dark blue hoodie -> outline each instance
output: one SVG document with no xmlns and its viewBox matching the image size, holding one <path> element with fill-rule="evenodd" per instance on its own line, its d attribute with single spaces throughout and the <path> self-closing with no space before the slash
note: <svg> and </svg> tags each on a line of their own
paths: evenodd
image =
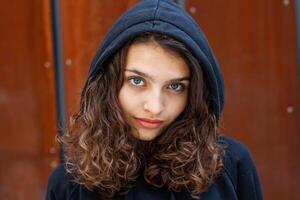
<svg viewBox="0 0 300 200">
<path fill-rule="evenodd" d="M 224 104 L 224 85 L 221 71 L 205 36 L 195 21 L 182 9 L 170 0 L 144 0 L 128 11 L 116 22 L 104 40 L 93 61 L 89 73 L 89 77 L 96 76 L 106 60 L 128 41 L 140 34 L 144 32 L 159 32 L 171 36 L 185 44 L 186 46 L 198 60 L 202 68 L 209 89 L 213 96 L 212 103 L 212 110 L 219 120 Z M 245 200 L 258 200 L 263 199 L 261 187 L 255 166 L 251 155 L 246 147 L 240 143 L 222 135 L 219 139 L 227 144 L 225 158 L 225 166 L 223 172 L 213 185 L 211 185 L 208 191 L 201 195 L 201 199 L 206 200 L 234 200 L 238 199 Z M 96 200 L 106 199 L 97 193 L 89 191 L 83 186 L 72 182 L 72 175 L 66 173 L 64 166 L 60 165 L 51 175 L 49 179 L 47 194 L 47 199 L 72 199 L 76 200 L 82 199 Z M 177 192 L 171 191 L 164 188 L 156 188 L 148 184 L 141 177 L 137 182 L 136 187 L 130 190 L 127 195 L 115 197 L 114 199 L 163 200 L 175 200 L 191 199 L 190 195 L 187 191 Z"/>
</svg>

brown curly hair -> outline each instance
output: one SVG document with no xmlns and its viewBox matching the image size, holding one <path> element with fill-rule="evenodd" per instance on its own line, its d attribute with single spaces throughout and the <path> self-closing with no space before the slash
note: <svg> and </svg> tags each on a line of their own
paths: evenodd
<svg viewBox="0 0 300 200">
<path fill-rule="evenodd" d="M 66 170 L 74 176 L 76 182 L 83 185 L 90 190 L 97 191 L 107 197 L 112 197 L 118 194 L 125 194 L 134 186 L 138 177 L 142 174 L 148 183 L 157 187 L 164 187 L 176 191 L 188 190 L 195 199 L 211 185 L 223 168 L 224 149 L 217 141 L 217 134 L 218 122 L 212 111 L 211 104 L 212 98 L 206 84 L 199 62 L 183 44 L 169 36 L 159 33 L 151 33 L 147 32 L 140 35 L 128 42 L 106 62 L 97 75 L 88 79 L 85 84 L 82 93 L 79 112 L 72 117 L 68 130 L 60 139 L 65 148 Z M 159 136 L 150 142 L 140 141 L 132 136 L 130 127 L 126 121 L 118 100 L 118 95 L 123 83 L 123 74 L 122 67 L 125 63 L 126 56 L 129 46 L 134 43 L 154 42 L 170 52 L 183 57 L 190 67 L 191 75 L 187 106 L 177 119 Z"/>
</svg>

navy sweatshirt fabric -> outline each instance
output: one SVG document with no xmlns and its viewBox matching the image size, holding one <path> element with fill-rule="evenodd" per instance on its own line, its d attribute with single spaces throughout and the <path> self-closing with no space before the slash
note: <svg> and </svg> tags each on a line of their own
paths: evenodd
<svg viewBox="0 0 300 200">
<path fill-rule="evenodd" d="M 144 32 L 159 32 L 171 36 L 185 44 L 197 59 L 201 65 L 208 88 L 211 92 L 213 96 L 212 101 L 212 111 L 219 120 L 224 104 L 224 84 L 222 74 L 219 66 L 204 34 L 195 21 L 182 9 L 170 0 L 146 0 L 142 1 L 122 15 L 109 32 L 96 54 L 91 66 L 89 73 L 89 77 L 97 76 L 106 60 L 128 41 L 140 34 Z M 214 184 L 210 186 L 209 190 L 201 195 L 201 200 L 259 200 L 263 199 L 261 186 L 254 162 L 248 149 L 243 144 L 224 136 L 220 136 L 219 141 L 226 144 L 225 153 L 224 169 Z M 52 200 L 56 199 L 61 200 L 104 200 L 105 198 L 96 192 L 88 191 L 85 187 L 74 182 L 71 174 L 66 173 L 64 165 L 60 165 L 57 169 L 55 169 L 49 178 L 48 187 L 46 196 L 47 200 Z M 127 195 L 113 197 L 114 200 L 179 200 L 192 199 L 188 191 L 175 192 L 171 191 L 166 188 L 156 188 L 148 184 L 144 180 L 142 175 L 136 182 L 136 187 L 132 188 Z"/>
</svg>

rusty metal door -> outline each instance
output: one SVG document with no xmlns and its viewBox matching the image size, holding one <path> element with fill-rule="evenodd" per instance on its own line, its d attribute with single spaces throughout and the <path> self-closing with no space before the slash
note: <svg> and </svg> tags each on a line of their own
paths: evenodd
<svg viewBox="0 0 300 200">
<path fill-rule="evenodd" d="M 235 138 L 246 144 L 253 154 L 263 183 L 265 199 L 297 199 L 300 185 L 300 155 L 299 72 L 297 68 L 296 43 L 296 24 L 295 1 L 269 0 L 224 1 L 214 0 L 187 0 L 180 2 L 201 26 L 206 34 L 223 69 L 226 87 L 226 99 L 225 110 L 222 120 L 222 132 Z M 43 199 L 49 173 L 59 162 L 59 151 L 54 139 L 57 132 L 53 48 L 50 0 L 41 1 L 37 0 L 16 2 L 3 2 L 1 7 L 0 32 L 0 195 L 12 199 Z M 92 58 L 96 49 L 115 20 L 128 8 L 135 4 L 138 0 L 119 1 L 115 3 L 111 1 L 89 0 L 91 1 L 61 1 L 61 30 L 63 35 L 64 63 L 63 67 L 65 84 L 67 113 L 68 117 L 78 109 L 80 92 Z"/>
</svg>

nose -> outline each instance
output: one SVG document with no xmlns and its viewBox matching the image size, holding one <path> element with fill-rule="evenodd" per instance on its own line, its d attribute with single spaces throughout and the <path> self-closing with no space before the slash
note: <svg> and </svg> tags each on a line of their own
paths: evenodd
<svg viewBox="0 0 300 200">
<path fill-rule="evenodd" d="M 144 104 L 144 110 L 151 114 L 153 116 L 157 116 L 162 113 L 162 112 L 164 108 L 164 102 L 163 97 L 161 93 L 162 92 L 154 92 L 148 95 L 146 100 Z"/>
</svg>

